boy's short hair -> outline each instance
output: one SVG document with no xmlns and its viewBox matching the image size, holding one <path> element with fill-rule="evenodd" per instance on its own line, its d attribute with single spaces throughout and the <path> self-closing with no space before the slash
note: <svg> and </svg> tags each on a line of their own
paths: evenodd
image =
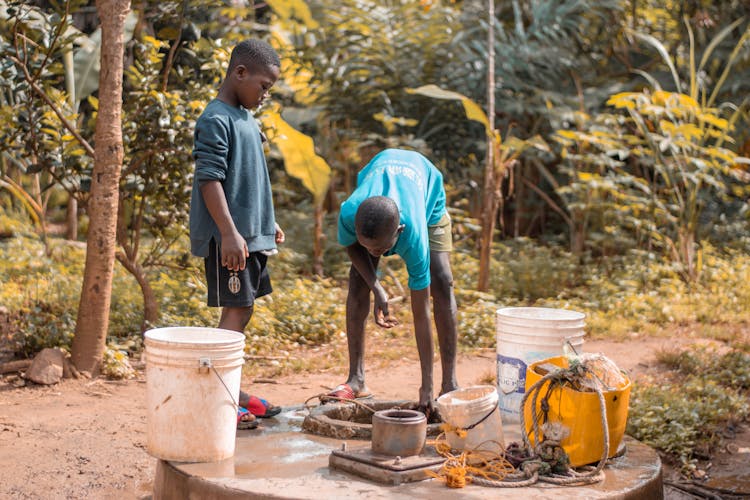
<svg viewBox="0 0 750 500">
<path fill-rule="evenodd" d="M 244 65 L 251 70 L 255 70 L 261 67 L 280 66 L 280 59 L 277 53 L 273 47 L 264 41 L 256 39 L 248 39 L 237 44 L 232 51 L 227 71 L 229 74 L 237 65 Z"/>
<path fill-rule="evenodd" d="M 396 228 L 400 220 L 399 210 L 397 204 L 390 198 L 383 196 L 374 196 L 364 200 L 359 206 L 355 215 L 355 231 L 361 236 L 371 239 L 376 239 L 388 234 Z"/>
</svg>

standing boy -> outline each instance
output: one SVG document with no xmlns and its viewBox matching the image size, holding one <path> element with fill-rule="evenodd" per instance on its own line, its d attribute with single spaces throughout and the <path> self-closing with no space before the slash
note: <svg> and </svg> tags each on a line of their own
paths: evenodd
<svg viewBox="0 0 750 500">
<path fill-rule="evenodd" d="M 326 395 L 344 399 L 355 399 L 369 396 L 364 373 L 364 331 L 370 305 L 370 292 L 374 297 L 374 320 L 377 325 L 386 328 L 394 327 L 397 321 L 389 315 L 387 294 L 378 280 L 376 270 L 381 256 L 397 254 L 405 261 L 409 277 L 408 283 L 421 371 L 418 407 L 429 414 L 433 409 L 433 388 L 432 369 L 433 347 L 429 310 L 429 299 L 432 294 L 441 359 L 442 375 L 441 394 L 457 389 L 455 369 L 457 337 L 456 305 L 449 256 L 452 249 L 451 222 L 446 210 L 442 173 L 426 158 L 417 152 L 397 149 L 386 149 L 375 156 L 358 174 L 356 190 L 341 206 L 338 227 L 338 240 L 347 250 L 351 263 L 346 311 L 346 322 L 349 357 L 349 373 L 347 382 Z"/>
<path fill-rule="evenodd" d="M 208 306 L 222 307 L 219 328 L 243 332 L 252 315 L 255 299 L 270 293 L 272 289 L 266 265 L 268 256 L 276 251 L 276 245 L 284 242 L 284 233 L 275 221 L 270 181 L 262 144 L 263 136 L 250 110 L 260 106 L 280 75 L 280 60 L 274 49 L 261 40 L 247 40 L 238 44 L 232 51 L 226 75 L 216 97 L 209 103 L 196 123 L 194 135 L 194 151 L 195 169 L 190 212 L 190 233 L 192 254 L 204 258 L 208 292 Z M 274 416 L 281 409 L 241 391 L 239 400 L 242 428 L 257 426 L 253 416 Z M 249 407 L 250 413 L 242 410 Z"/>
</svg>

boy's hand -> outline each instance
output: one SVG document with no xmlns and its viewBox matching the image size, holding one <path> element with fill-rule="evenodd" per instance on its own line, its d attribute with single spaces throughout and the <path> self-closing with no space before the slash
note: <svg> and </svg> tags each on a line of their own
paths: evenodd
<svg viewBox="0 0 750 500">
<path fill-rule="evenodd" d="M 377 325 L 384 328 L 391 328 L 398 325 L 398 321 L 395 317 L 391 317 L 388 310 L 388 298 L 382 286 L 377 281 L 373 288 L 374 304 L 373 314 Z"/>
<path fill-rule="evenodd" d="M 278 224 L 279 223 L 275 223 L 275 240 L 276 244 L 279 244 L 284 243 L 285 239 L 285 235 L 283 231 Z"/>
<path fill-rule="evenodd" d="M 222 267 L 223 266 L 232 271 L 244 270 L 246 265 L 246 258 L 250 256 L 245 239 L 236 231 L 228 235 L 222 235 L 221 248 Z"/>
</svg>

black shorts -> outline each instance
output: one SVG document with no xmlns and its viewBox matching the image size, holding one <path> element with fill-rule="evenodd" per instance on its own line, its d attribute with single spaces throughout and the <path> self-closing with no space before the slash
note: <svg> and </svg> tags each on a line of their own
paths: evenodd
<svg viewBox="0 0 750 500">
<path fill-rule="evenodd" d="M 220 246 L 212 239 L 209 248 L 209 256 L 204 259 L 208 294 L 208 305 L 214 307 L 248 307 L 253 305 L 256 299 L 272 292 L 272 288 L 269 275 L 266 267 L 267 256 L 258 252 L 252 252 L 246 260 L 246 266 L 244 270 L 232 271 L 221 265 L 221 257 Z"/>
</svg>

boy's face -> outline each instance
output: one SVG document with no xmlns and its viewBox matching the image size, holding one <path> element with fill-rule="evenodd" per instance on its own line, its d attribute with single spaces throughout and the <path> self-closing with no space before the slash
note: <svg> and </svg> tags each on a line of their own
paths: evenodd
<svg viewBox="0 0 750 500">
<path fill-rule="evenodd" d="M 238 65 L 234 70 L 234 76 L 236 80 L 235 92 L 238 101 L 244 108 L 249 110 L 254 109 L 260 106 L 279 77 L 280 71 L 279 67 L 275 66 L 266 66 L 254 72 L 249 71 L 247 67 L 243 65 Z"/>
<path fill-rule="evenodd" d="M 359 244 L 367 250 L 369 254 L 375 257 L 380 257 L 393 247 L 396 243 L 405 226 L 404 224 L 400 224 L 394 233 L 377 238 L 369 238 L 359 235 L 357 237 Z"/>
</svg>

